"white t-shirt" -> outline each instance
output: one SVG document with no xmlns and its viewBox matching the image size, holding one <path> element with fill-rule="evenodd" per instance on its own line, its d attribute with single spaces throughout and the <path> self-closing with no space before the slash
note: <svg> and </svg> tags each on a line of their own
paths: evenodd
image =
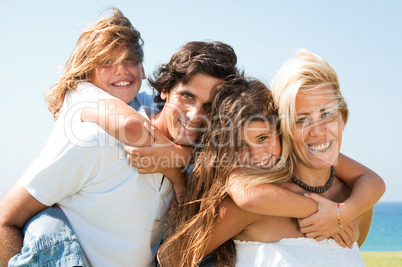
<svg viewBox="0 0 402 267">
<path fill-rule="evenodd" d="M 173 193 L 171 183 L 160 174 L 141 175 L 137 173 L 137 169 L 130 166 L 121 142 L 109 135 L 97 124 L 80 121 L 78 109 L 84 102 L 113 97 L 89 83 L 83 83 L 78 86 L 77 92 L 70 92 L 66 95 L 64 105 L 61 111 L 54 130 L 39 158 L 34 161 L 21 178 L 22 183 L 29 193 L 42 203 L 49 206 L 58 203 L 68 218 L 78 238 L 86 256 L 93 266 L 152 266 L 155 255 L 160 241 L 163 236 L 163 225 Z"/>
</svg>

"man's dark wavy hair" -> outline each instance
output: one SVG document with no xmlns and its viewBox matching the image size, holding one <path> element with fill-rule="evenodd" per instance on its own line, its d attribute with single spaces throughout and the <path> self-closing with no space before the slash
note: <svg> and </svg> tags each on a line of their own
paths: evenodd
<svg viewBox="0 0 402 267">
<path fill-rule="evenodd" d="M 234 77 L 238 76 L 238 70 L 236 66 L 237 62 L 237 57 L 232 47 L 224 43 L 215 41 L 211 42 L 194 41 L 187 43 L 178 50 L 167 64 L 163 64 L 154 72 L 154 78 L 149 78 L 148 81 L 151 86 L 157 91 L 154 99 L 157 104 L 159 109 L 163 108 L 165 101 L 160 98 L 161 92 L 169 93 L 174 86 L 179 83 L 185 84 L 194 76 L 199 73 L 205 74 L 215 78 L 222 79 L 226 81 Z"/>
</svg>

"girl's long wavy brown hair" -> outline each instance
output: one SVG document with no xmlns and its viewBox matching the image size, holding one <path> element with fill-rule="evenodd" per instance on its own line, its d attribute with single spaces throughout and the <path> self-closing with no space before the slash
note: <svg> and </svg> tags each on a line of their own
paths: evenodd
<svg viewBox="0 0 402 267">
<path fill-rule="evenodd" d="M 209 241 L 209 234 L 214 227 L 221 207 L 221 201 L 227 194 L 229 176 L 234 169 L 238 169 L 238 152 L 241 144 L 240 131 L 249 121 L 266 121 L 272 124 L 279 131 L 279 120 L 277 110 L 274 104 L 270 90 L 259 80 L 241 77 L 227 82 L 218 89 L 212 105 L 212 111 L 208 130 L 201 139 L 200 143 L 196 149 L 195 167 L 188 180 L 186 191 L 183 196 L 183 201 L 176 209 L 172 210 L 170 218 L 167 239 L 161 246 L 160 251 L 168 250 L 168 258 L 162 258 L 158 253 L 158 259 L 163 262 L 169 261 L 178 256 L 182 259 L 179 266 L 196 266 L 203 257 Z M 288 180 L 292 173 L 292 165 L 289 158 L 290 148 L 288 140 L 282 140 L 283 146 L 281 157 L 277 165 L 268 171 L 250 167 L 241 167 L 241 175 L 230 179 L 230 182 L 238 182 L 249 186 L 264 183 L 282 184 Z M 235 266 L 235 250 L 233 241 L 231 239 L 214 251 L 218 266 Z"/>
<path fill-rule="evenodd" d="M 103 64 L 114 51 L 119 48 L 124 48 L 121 57 L 114 63 L 116 64 L 125 58 L 129 57 L 133 59 L 137 62 L 143 62 L 143 41 L 139 33 L 132 25 L 129 19 L 125 17 L 119 9 L 113 8 L 111 14 L 108 14 L 92 24 L 85 29 L 79 38 L 77 43 L 72 53 L 64 66 L 64 71 L 61 77 L 57 83 L 51 87 L 45 98 L 48 103 L 48 109 L 53 114 L 55 121 L 58 117 L 59 111 L 64 101 L 64 98 L 68 90 L 75 90 L 79 82 L 89 81 L 92 72 L 96 66 Z"/>
</svg>

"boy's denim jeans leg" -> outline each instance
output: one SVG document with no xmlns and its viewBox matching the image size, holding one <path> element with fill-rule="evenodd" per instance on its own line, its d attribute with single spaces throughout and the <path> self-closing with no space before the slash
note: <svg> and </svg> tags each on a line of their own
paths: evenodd
<svg viewBox="0 0 402 267">
<path fill-rule="evenodd" d="M 20 266 L 61 267 L 86 266 L 84 254 L 73 230 L 65 215 L 58 206 L 53 206 L 42 211 L 28 221 L 24 227 L 24 234 L 23 247 L 20 253 L 11 258 L 9 262 L 9 267 Z"/>
</svg>

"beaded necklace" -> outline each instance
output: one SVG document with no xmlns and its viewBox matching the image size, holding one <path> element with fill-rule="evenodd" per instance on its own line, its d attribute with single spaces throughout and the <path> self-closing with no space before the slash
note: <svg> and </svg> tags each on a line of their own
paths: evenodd
<svg viewBox="0 0 402 267">
<path fill-rule="evenodd" d="M 313 187 L 306 184 L 300 180 L 296 178 L 297 177 L 293 175 L 291 178 L 291 181 L 299 186 L 303 189 L 310 192 L 317 193 L 323 193 L 329 189 L 332 186 L 335 175 L 334 167 L 332 165 L 331 167 L 331 171 L 330 176 L 327 182 L 324 186 L 317 187 Z"/>
</svg>

